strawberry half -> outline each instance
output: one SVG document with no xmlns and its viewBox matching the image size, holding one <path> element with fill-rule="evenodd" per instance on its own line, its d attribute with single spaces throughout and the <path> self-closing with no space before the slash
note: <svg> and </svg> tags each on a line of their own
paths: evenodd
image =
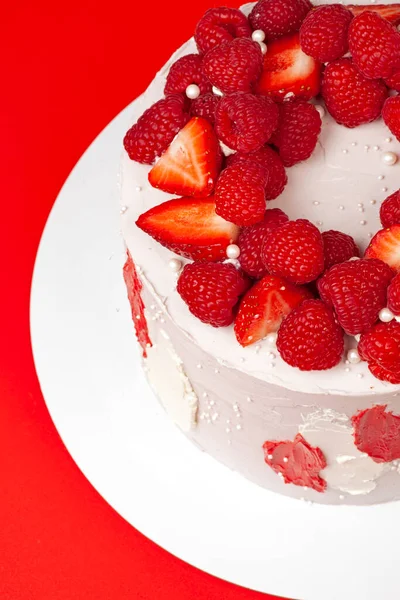
<svg viewBox="0 0 400 600">
<path fill-rule="evenodd" d="M 214 198 L 210 197 L 206 199 L 182 198 L 174 199 L 163 203 L 142 214 L 136 222 L 137 226 L 161 244 L 181 256 L 198 261 L 216 261 L 226 259 L 226 247 L 237 240 L 239 233 L 239 228 L 216 214 Z"/>
<path fill-rule="evenodd" d="M 379 4 L 375 5 L 371 4 L 367 5 L 349 5 L 345 6 L 352 12 L 355 17 L 363 12 L 368 11 L 377 13 L 383 18 L 396 25 L 400 22 L 400 3 L 394 4 Z"/>
<path fill-rule="evenodd" d="M 237 340 L 244 347 L 262 340 L 267 334 L 278 330 L 283 319 L 296 307 L 305 300 L 312 297 L 310 291 L 303 287 L 294 285 L 279 277 L 267 275 L 249 290 L 242 300 L 234 324 L 234 329 Z"/>
<path fill-rule="evenodd" d="M 206 197 L 211 194 L 217 179 L 221 165 L 221 153 L 218 141 L 212 125 L 205 119 L 198 117 L 194 117 L 181 129 L 168 148 L 156 163 L 149 173 L 149 181 L 152 186 L 166 192 L 183 196 Z"/>
<path fill-rule="evenodd" d="M 372 239 L 365 253 L 365 258 L 375 258 L 379 259 L 387 264 L 395 270 L 400 272 L 400 225 L 394 225 L 388 228 L 380 230 Z"/>
<path fill-rule="evenodd" d="M 308 100 L 315 96 L 319 93 L 321 76 L 321 64 L 313 58 L 305 54 L 300 47 L 299 33 L 283 37 L 268 43 L 268 48 L 264 58 L 263 70 L 256 89 L 257 93 L 271 96 L 278 101 L 282 101 L 287 94 L 293 95 Z"/>
</svg>

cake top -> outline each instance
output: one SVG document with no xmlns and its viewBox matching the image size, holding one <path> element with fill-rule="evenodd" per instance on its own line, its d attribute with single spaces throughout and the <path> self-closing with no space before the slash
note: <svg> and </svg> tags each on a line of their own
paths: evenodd
<svg viewBox="0 0 400 600">
<path fill-rule="evenodd" d="M 126 154 L 123 159 L 122 211 L 123 232 L 128 248 L 172 319 L 203 348 L 228 365 L 281 386 L 313 393 L 350 394 L 386 394 L 400 389 L 400 355 L 395 351 L 400 325 L 393 316 L 400 313 L 395 273 L 400 270 L 400 207 L 397 198 L 400 146 L 397 140 L 396 96 L 388 99 L 388 87 L 396 88 L 396 73 L 400 66 L 400 36 L 394 26 L 400 19 L 399 5 L 344 8 L 336 5 L 314 9 L 305 0 L 278 0 L 293 16 L 270 21 L 272 0 L 263 0 L 240 11 L 233 9 L 212 9 L 200 20 L 195 36 L 178 51 L 133 106 L 133 122 L 140 120 L 125 137 Z M 374 43 L 383 38 L 380 62 L 366 61 L 359 40 L 367 31 Z M 384 353 L 376 349 L 381 344 L 388 346 Z M 347 57 L 349 43 L 353 58 Z"/>
</svg>

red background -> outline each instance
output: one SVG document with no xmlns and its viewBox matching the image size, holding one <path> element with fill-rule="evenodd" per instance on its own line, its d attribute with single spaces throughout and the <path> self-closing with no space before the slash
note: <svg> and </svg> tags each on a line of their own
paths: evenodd
<svg viewBox="0 0 400 600">
<path fill-rule="evenodd" d="M 179 561 L 139 534 L 110 508 L 85 479 L 66 451 L 48 415 L 34 370 L 30 348 L 28 311 L 31 276 L 37 248 L 46 219 L 59 190 L 78 158 L 101 129 L 147 85 L 172 52 L 191 35 L 197 20 L 210 4 L 210 0 L 172 0 L 157 6 L 150 1 L 118 0 L 102 3 L 98 0 L 32 1 L 3 2 L 0 11 L 0 63 L 1 67 L 0 126 L 1 245 L 1 258 L 0 455 L 0 600 L 114 599 L 235 600 L 270 598 L 217 580 Z"/>
</svg>

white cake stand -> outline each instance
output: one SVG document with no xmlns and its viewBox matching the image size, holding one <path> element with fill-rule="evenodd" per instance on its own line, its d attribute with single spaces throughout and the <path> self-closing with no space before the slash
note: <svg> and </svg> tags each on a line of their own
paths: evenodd
<svg viewBox="0 0 400 600">
<path fill-rule="evenodd" d="M 40 246 L 34 273 L 31 303 L 31 327 L 35 362 L 45 399 L 55 425 L 71 455 L 87 478 L 110 505 L 143 534 L 179 558 L 213 575 L 255 590 L 302 600 L 397 600 L 399 593 L 398 577 L 400 526 L 400 504 L 395 503 L 371 507 L 334 507 L 308 504 L 270 493 L 246 481 L 194 447 L 167 418 L 150 391 L 142 373 L 121 272 L 125 253 L 119 233 L 118 194 L 117 181 L 123 134 L 131 123 L 129 106 L 100 135 L 81 158 L 63 188 L 49 218 Z"/>
</svg>

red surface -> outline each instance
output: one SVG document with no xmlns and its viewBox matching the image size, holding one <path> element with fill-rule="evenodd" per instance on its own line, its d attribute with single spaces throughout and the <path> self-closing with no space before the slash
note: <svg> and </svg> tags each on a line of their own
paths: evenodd
<svg viewBox="0 0 400 600">
<path fill-rule="evenodd" d="M 179 11 L 190 10 L 194 4 L 176 0 L 172 15 L 167 1 L 157 10 L 147 1 L 136 7 L 134 0 L 103 3 L 91 0 L 69 0 L 65 2 L 21 0 L 2 4 L 0 23 L 1 89 L 0 102 L 1 159 L 0 166 L 2 247 L 0 401 L 0 600 L 118 599 L 239 600 L 265 597 L 219 581 L 177 560 L 135 531 L 104 502 L 83 476 L 68 454 L 53 426 L 42 398 L 33 365 L 29 337 L 28 307 L 31 277 L 37 247 L 47 216 L 63 182 L 81 154 L 101 129 L 150 82 L 157 68 L 163 64 L 173 49 L 186 39 L 209 0 L 197 0 L 193 14 L 186 13 L 181 26 L 175 18 Z"/>
</svg>

